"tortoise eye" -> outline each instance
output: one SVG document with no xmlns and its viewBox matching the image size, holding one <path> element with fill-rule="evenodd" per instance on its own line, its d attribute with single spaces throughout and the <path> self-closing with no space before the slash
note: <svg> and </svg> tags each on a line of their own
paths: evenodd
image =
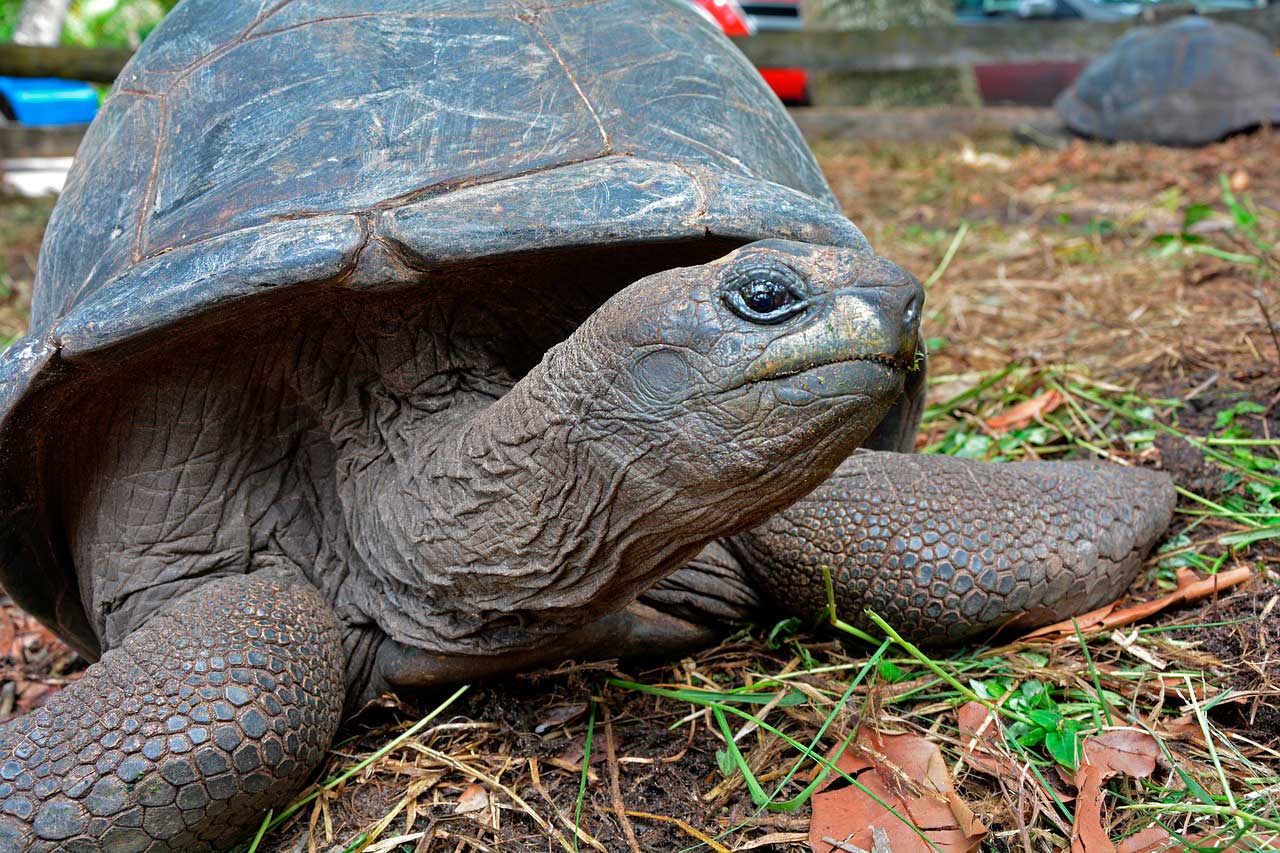
<svg viewBox="0 0 1280 853">
<path fill-rule="evenodd" d="M 766 325 L 780 323 L 801 312 L 809 306 L 809 295 L 806 282 L 794 269 L 779 262 L 756 258 L 735 266 L 728 271 L 722 285 L 722 296 L 727 306 L 737 315 L 751 322 Z"/>
</svg>

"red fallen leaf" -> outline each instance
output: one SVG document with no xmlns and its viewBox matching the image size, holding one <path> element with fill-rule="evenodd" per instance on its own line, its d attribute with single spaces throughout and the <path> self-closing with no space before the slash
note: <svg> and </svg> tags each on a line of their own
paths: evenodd
<svg viewBox="0 0 1280 853">
<path fill-rule="evenodd" d="M 12 653 L 16 646 L 16 641 L 18 633 L 18 627 L 14 614 L 6 608 L 0 611 L 0 654 L 4 654 L 12 658 Z"/>
<path fill-rule="evenodd" d="M 842 755 L 836 765 L 868 790 L 874 797 L 840 776 L 832 776 L 814 797 L 809 843 L 813 853 L 834 853 L 844 846 L 868 850 L 889 848 L 897 853 L 911 853 L 940 850 L 949 853 L 966 853 L 976 850 L 988 831 L 953 789 L 940 749 L 925 739 L 911 734 L 883 734 L 865 729 L 859 732 L 855 745 Z M 890 812 L 881 801 L 918 827 L 918 831 Z M 926 843 L 919 833 L 923 833 L 931 843 Z"/>
<path fill-rule="evenodd" d="M 1024 635 L 1021 640 L 1062 636 L 1075 636 L 1077 622 L 1081 632 L 1119 627 L 1142 620 L 1175 604 L 1191 602 L 1225 590 L 1244 582 L 1252 576 L 1253 570 L 1248 567 L 1241 567 L 1201 579 L 1188 569 L 1181 569 L 1178 573 L 1178 589 L 1160 598 L 1118 609 L 1115 603 L 1068 620 L 1039 628 Z"/>
<path fill-rule="evenodd" d="M 454 814 L 466 814 L 479 811 L 487 807 L 489 801 L 487 791 L 478 783 L 472 783 L 463 791 L 454 809 Z"/>
<path fill-rule="evenodd" d="M 1034 420 L 1059 408 L 1066 400 L 1057 389 L 1050 389 L 1030 399 L 1015 405 L 1003 413 L 987 419 L 984 424 L 998 435 L 1026 427 Z"/>
<path fill-rule="evenodd" d="M 1204 744 L 1204 732 L 1199 723 L 1188 715 L 1170 720 L 1163 720 L 1158 723 L 1157 729 L 1165 741 L 1171 740 Z M 1175 687 L 1185 689 L 1185 683 Z M 1172 688 L 1176 685 L 1166 685 Z"/>
<path fill-rule="evenodd" d="M 1187 838 L 1185 843 L 1158 826 L 1151 826 L 1122 841 L 1116 848 L 1117 853 L 1172 853 L 1188 849 L 1188 844 L 1195 848 L 1211 849 L 1219 853 L 1255 853 L 1259 851 L 1280 849 L 1280 834 L 1251 834 L 1222 847 L 1230 835 L 1230 830 L 1222 830 Z"/>
<path fill-rule="evenodd" d="M 17 683 L 17 689 L 15 707 L 24 710 L 30 710 L 41 706 L 51 692 L 51 686 L 40 682 L 22 680 Z"/>
<path fill-rule="evenodd" d="M 1153 773 L 1160 750 L 1154 738 L 1144 731 L 1133 729 L 1113 729 L 1085 739 L 1082 749 L 1082 761 L 1074 779 L 1079 792 L 1075 805 L 1071 853 L 1117 853 L 1117 848 L 1111 841 L 1102 824 L 1103 784 L 1117 773 L 1143 779 Z"/>
<path fill-rule="evenodd" d="M 1108 730 L 1085 739 L 1082 749 L 1083 763 L 1103 768 L 1109 775 L 1122 774 L 1135 778 L 1146 778 L 1154 771 L 1160 751 L 1158 744 L 1152 736 L 1143 730 L 1119 728 Z"/>
<path fill-rule="evenodd" d="M 1173 851 L 1175 842 L 1166 831 L 1158 826 L 1151 826 L 1123 840 L 1117 847 L 1117 853 L 1157 853 L 1161 851 Z"/>
<path fill-rule="evenodd" d="M 1280 850 L 1280 835 L 1274 833 L 1266 834 L 1251 833 L 1225 847 L 1220 845 L 1227 841 L 1229 836 L 1225 837 L 1226 833 L 1221 831 L 1214 833 L 1208 833 L 1193 839 L 1188 839 L 1195 847 L 1210 848 L 1217 853 L 1256 853 L 1267 850 Z"/>
<path fill-rule="evenodd" d="M 1005 743 L 1001 725 L 988 708 L 978 702 L 971 701 L 958 708 L 958 718 L 962 752 L 969 764 L 979 771 L 995 777 L 1007 776 L 1015 778 L 1019 776 L 1018 766 L 1008 757 L 1000 752 L 997 746 Z"/>
<path fill-rule="evenodd" d="M 1071 849 L 1072 853 L 1116 853 L 1116 849 L 1102 825 L 1101 816 L 1103 801 L 1103 793 L 1102 786 L 1105 780 L 1103 768 L 1083 764 L 1076 776 L 1076 781 L 1080 788 L 1075 804 L 1075 808 Z"/>
</svg>

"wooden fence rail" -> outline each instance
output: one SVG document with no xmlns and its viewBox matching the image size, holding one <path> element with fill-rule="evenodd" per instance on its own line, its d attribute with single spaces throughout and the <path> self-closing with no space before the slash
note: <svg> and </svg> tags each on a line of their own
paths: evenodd
<svg viewBox="0 0 1280 853">
<path fill-rule="evenodd" d="M 867 73 L 1021 62 L 1085 62 L 1105 52 L 1118 38 L 1141 22 L 1035 21 L 1009 26 L 996 24 L 959 26 L 955 25 L 892 28 L 880 31 L 854 30 L 816 30 L 762 33 L 738 41 L 739 46 L 757 66 L 801 67 L 816 71 Z M 1257 10 L 1216 13 L 1212 18 L 1245 26 L 1263 33 L 1274 44 L 1280 45 L 1280 4 Z"/>
<path fill-rule="evenodd" d="M 762 33 L 737 41 L 742 50 L 759 66 L 801 67 L 816 71 L 845 72 L 876 72 L 934 68 L 964 67 L 975 64 L 1029 61 L 1084 61 L 1102 53 L 1123 33 L 1137 24 L 1072 21 L 1043 21 L 1004 25 L 949 25 L 881 30 L 809 30 Z M 111 83 L 130 56 L 129 51 L 59 47 L 36 47 L 0 44 L 0 75 L 69 78 Z M 1238 23 L 1260 31 L 1280 46 L 1280 4 L 1258 10 L 1218 13 L 1213 18 Z"/>
<path fill-rule="evenodd" d="M 0 75 L 19 77 L 57 77 L 105 83 L 112 83 L 132 54 L 129 50 L 90 49 L 56 46 L 50 47 L 7 44 L 0 44 Z"/>
</svg>

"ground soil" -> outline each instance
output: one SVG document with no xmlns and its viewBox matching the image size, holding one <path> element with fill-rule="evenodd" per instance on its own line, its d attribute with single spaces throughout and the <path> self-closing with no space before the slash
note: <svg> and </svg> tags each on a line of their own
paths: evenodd
<svg viewBox="0 0 1280 853">
<path fill-rule="evenodd" d="M 1218 704 L 1211 712 L 1220 724 L 1252 732 L 1255 738 L 1271 744 L 1280 743 L 1280 614 L 1276 610 L 1280 597 L 1280 592 L 1274 584 L 1254 581 L 1246 590 L 1203 605 L 1195 620 L 1209 627 L 1201 628 L 1201 647 L 1220 660 L 1241 663 L 1228 669 L 1228 683 L 1238 694 L 1237 700 Z"/>
<path fill-rule="evenodd" d="M 1059 151 L 958 141 L 947 146 L 823 147 L 819 156 L 845 209 L 879 249 L 925 279 L 938 267 L 964 222 L 967 232 L 942 276 L 931 286 L 925 332 L 932 345 L 933 400 L 947 399 L 981 373 L 1012 364 L 1070 363 L 1098 380 L 1187 403 L 1174 417 L 1182 430 L 1207 435 L 1219 411 L 1245 398 L 1269 409 L 1247 421 L 1256 436 L 1280 436 L 1280 339 L 1261 306 L 1276 318 L 1280 299 L 1236 268 L 1213 258 L 1157 255 L 1155 238 L 1178 231 L 1185 206 L 1218 201 L 1223 174 L 1270 216 L 1280 211 L 1280 136 L 1260 133 L 1196 151 L 1076 144 Z M 413 784 L 441 778 L 418 799 L 413 827 L 434 826 L 442 849 L 560 850 L 537 821 L 547 821 L 566 839 L 581 807 L 581 826 L 606 850 L 628 850 L 623 810 L 641 850 L 679 850 L 755 816 L 749 838 L 767 840 L 758 850 L 800 850 L 808 812 L 757 814 L 741 785 L 726 785 L 716 754 L 725 744 L 703 721 L 673 729 L 690 707 L 606 685 L 607 669 L 580 669 L 494 686 L 477 686 L 446 711 L 420 743 L 508 788 L 527 808 L 505 795 L 468 815 L 454 815 L 469 776 L 422 749 L 398 756 L 349 782 L 321 809 L 267 839 L 261 850 L 305 850 L 308 818 L 326 850 L 403 804 Z M 1261 576 L 1252 589 L 1204 606 L 1162 615 L 1157 619 L 1231 623 L 1196 633 L 1199 642 L 1249 700 L 1214 709 L 1218 724 L 1277 733 L 1280 716 L 1272 697 L 1280 632 L 1270 571 L 1280 571 L 1280 547 L 1274 539 L 1249 553 Z M 0 610 L 0 714 L 22 713 L 83 666 L 52 637 L 7 606 Z M 36 247 L 50 204 L 0 198 L 0 342 L 25 327 Z M 624 674 L 648 684 L 740 684 L 754 672 L 785 666 L 791 655 L 750 639 L 651 670 L 629 664 Z M 385 743 L 397 724 L 428 712 L 441 697 L 420 695 L 368 709 L 347 725 L 335 751 L 334 768 Z M 1211 496 L 1221 489 L 1221 474 L 1183 439 L 1161 438 L 1157 461 L 1188 489 Z M 847 658 L 828 640 L 806 645 L 815 665 Z M 587 718 L 592 719 L 590 781 L 579 800 Z M 787 766 L 781 755 L 756 752 L 759 776 Z M 382 838 L 406 830 L 403 807 Z"/>
</svg>

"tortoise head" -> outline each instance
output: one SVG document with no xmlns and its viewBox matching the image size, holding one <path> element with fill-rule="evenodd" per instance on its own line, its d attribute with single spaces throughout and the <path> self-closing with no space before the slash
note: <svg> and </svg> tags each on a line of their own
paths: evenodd
<svg viewBox="0 0 1280 853">
<path fill-rule="evenodd" d="M 683 483 L 704 483 L 715 489 L 751 483 L 754 491 L 773 480 L 793 501 L 798 495 L 785 482 L 798 477 L 806 489 L 820 480 L 870 433 L 902 393 L 906 374 L 915 368 L 922 287 L 899 266 L 864 251 L 769 240 L 746 246 L 710 264 L 666 271 L 639 281 L 611 298 L 575 336 L 610 376 L 591 419 L 640 446 L 660 448 L 661 468 Z"/>
</svg>

